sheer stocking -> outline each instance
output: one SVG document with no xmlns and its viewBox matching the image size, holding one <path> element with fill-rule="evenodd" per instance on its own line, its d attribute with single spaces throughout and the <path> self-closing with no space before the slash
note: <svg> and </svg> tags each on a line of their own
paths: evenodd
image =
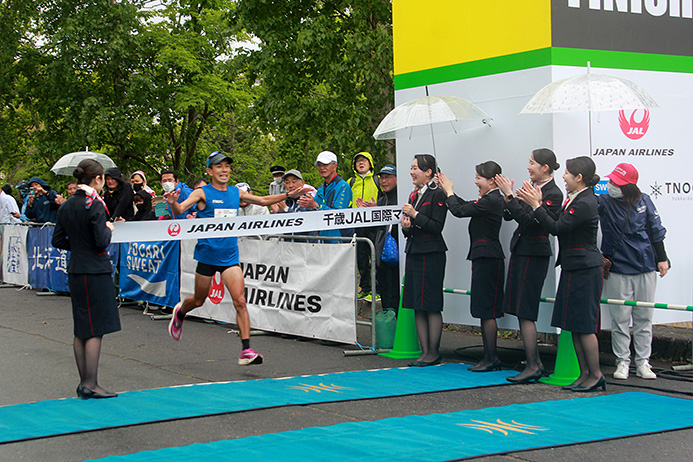
<svg viewBox="0 0 693 462">
<path fill-rule="evenodd" d="M 513 378 L 518 381 L 527 380 L 531 380 L 530 377 L 534 378 L 538 372 L 543 368 L 539 355 L 536 339 L 536 325 L 534 321 L 526 319 L 519 318 L 520 329 L 524 347 L 526 359 L 526 365 L 522 372 L 521 372 Z"/>
<path fill-rule="evenodd" d="M 495 318 L 489 319 L 481 319 L 481 331 L 484 350 L 484 355 L 481 361 L 475 366 L 482 367 L 488 366 L 499 360 L 497 352 L 497 323 Z"/>
<path fill-rule="evenodd" d="M 433 312 L 415 311 L 415 321 L 417 329 L 417 333 L 422 352 L 418 360 L 419 361 L 431 362 L 435 360 L 440 356 L 439 349 L 442 333 L 442 313 L 438 312 Z"/>
<path fill-rule="evenodd" d="M 74 352 L 81 383 L 91 390 L 101 394 L 107 391 L 99 386 L 97 378 L 101 347 L 102 340 L 102 336 L 80 339 L 75 337 L 73 344 Z"/>
</svg>

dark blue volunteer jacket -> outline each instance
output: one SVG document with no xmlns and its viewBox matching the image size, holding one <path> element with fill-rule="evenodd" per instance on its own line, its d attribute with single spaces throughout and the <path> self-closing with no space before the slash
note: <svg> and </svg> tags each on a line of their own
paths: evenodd
<svg viewBox="0 0 693 462">
<path fill-rule="evenodd" d="M 598 207 L 602 233 L 601 251 L 613 261 L 611 272 L 621 274 L 640 274 L 657 270 L 657 261 L 653 244 L 664 241 L 666 233 L 654 204 L 647 194 L 642 194 L 641 199 L 630 207 L 621 199 L 614 199 L 607 194 L 597 196 Z M 619 244 L 618 240 L 623 230 L 623 235 Z"/>
<path fill-rule="evenodd" d="M 60 206 L 56 201 L 57 194 L 45 181 L 38 177 L 32 177 L 29 183 L 36 182 L 40 184 L 46 192 L 46 194 L 35 196 L 33 204 L 31 207 L 27 205 L 25 212 L 26 217 L 30 220 L 39 223 L 44 223 L 48 222 L 55 223 L 57 218 L 57 211 Z"/>
</svg>

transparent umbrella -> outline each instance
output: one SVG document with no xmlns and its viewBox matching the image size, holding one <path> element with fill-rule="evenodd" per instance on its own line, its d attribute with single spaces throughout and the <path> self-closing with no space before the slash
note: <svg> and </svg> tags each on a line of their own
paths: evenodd
<svg viewBox="0 0 693 462">
<path fill-rule="evenodd" d="M 537 92 L 523 108 L 520 114 L 536 113 L 588 112 L 589 128 L 590 156 L 592 152 L 591 111 L 625 110 L 630 109 L 650 109 L 659 107 L 655 100 L 644 90 L 636 84 L 629 80 L 601 74 L 591 74 L 588 62 L 587 73 L 582 75 L 557 81 L 547 85 Z"/>
<path fill-rule="evenodd" d="M 382 120 L 373 134 L 374 138 L 378 140 L 394 139 L 400 137 L 421 134 L 430 134 L 433 140 L 433 150 L 435 156 L 435 141 L 433 129 L 434 124 L 448 123 L 453 130 L 457 132 L 453 122 L 462 120 L 475 119 L 483 119 L 485 124 L 491 119 L 489 115 L 476 105 L 465 99 L 451 96 L 427 96 L 423 97 L 398 105 Z"/>
<path fill-rule="evenodd" d="M 50 170 L 57 175 L 72 176 L 74 170 L 81 161 L 85 159 L 93 159 L 100 163 L 105 169 L 116 167 L 116 164 L 105 154 L 94 152 L 90 152 L 87 147 L 87 151 L 73 152 L 65 155 L 58 160 Z"/>
</svg>

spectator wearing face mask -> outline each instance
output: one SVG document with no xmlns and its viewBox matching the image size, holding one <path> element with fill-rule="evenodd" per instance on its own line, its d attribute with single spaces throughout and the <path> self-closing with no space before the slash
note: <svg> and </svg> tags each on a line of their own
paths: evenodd
<svg viewBox="0 0 693 462">
<path fill-rule="evenodd" d="M 621 162 L 608 176 L 608 194 L 597 195 L 597 199 L 602 235 L 601 252 L 612 261 L 610 272 L 602 287 L 601 298 L 647 302 L 654 302 L 657 276 L 664 277 L 670 266 L 664 244 L 666 232 L 654 204 L 648 195 L 641 192 L 637 185 L 639 173 L 633 165 Z M 651 369 L 649 359 L 651 354 L 653 309 L 618 305 L 608 305 L 612 326 L 611 334 L 612 346 L 617 368 L 613 375 L 614 379 L 627 380 L 630 371 L 631 341 L 630 324 L 632 319 L 633 329 L 632 337 L 637 377 L 645 379 L 655 379 L 656 375 Z"/>
<path fill-rule="evenodd" d="M 177 201 L 179 203 L 184 202 L 188 197 L 192 191 L 192 189 L 184 183 L 179 180 L 175 172 L 171 170 L 166 170 L 161 173 L 160 178 L 161 185 L 164 193 L 170 193 L 174 191 L 179 191 L 179 197 Z M 180 214 L 175 214 L 171 209 L 170 205 L 167 205 L 168 217 L 170 219 L 185 219 L 192 211 L 189 209 L 185 210 Z"/>
<path fill-rule="evenodd" d="M 139 221 L 156 220 L 156 216 L 152 207 L 152 196 L 141 188 L 140 191 L 136 192 L 134 196 L 133 202 L 136 209 L 136 212 L 134 216 L 133 221 Z"/>
<path fill-rule="evenodd" d="M 156 196 L 155 191 L 150 188 L 147 184 L 146 178 L 144 172 L 140 170 L 134 172 L 131 176 L 130 181 L 132 187 L 135 193 L 140 192 L 138 191 L 143 190 L 148 193 L 153 197 Z"/>
<path fill-rule="evenodd" d="M 272 173 L 273 179 L 269 186 L 269 195 L 279 194 L 286 193 L 286 188 L 283 182 L 283 176 L 286 170 L 283 166 L 276 165 L 270 167 L 270 172 Z M 271 213 L 278 213 L 283 210 L 286 206 L 283 201 L 276 204 L 270 205 Z"/>
</svg>

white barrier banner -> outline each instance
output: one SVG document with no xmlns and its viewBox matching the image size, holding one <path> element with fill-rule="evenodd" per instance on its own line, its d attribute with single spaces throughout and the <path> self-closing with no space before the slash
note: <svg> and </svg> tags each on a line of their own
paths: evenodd
<svg viewBox="0 0 693 462">
<path fill-rule="evenodd" d="M 399 223 L 402 212 L 401 206 L 381 206 L 373 207 L 327 210 L 293 213 L 232 217 L 225 217 L 185 220 L 166 220 L 114 223 L 115 229 L 111 243 L 179 240 L 241 236 L 253 236 L 271 234 L 296 233 L 321 230 L 371 227 L 376 226 L 385 226 Z"/>
<path fill-rule="evenodd" d="M 288 241 L 241 238 L 239 242 L 240 261 L 244 276 L 246 300 L 252 328 L 269 331 L 352 344 L 356 342 L 355 289 L 355 244 L 338 244 L 298 243 Z M 191 315 L 232 323 L 236 323 L 236 315 L 231 298 L 217 273 L 214 277 L 208 298 L 202 306 L 192 311 Z M 194 273 L 197 264 L 192 257 L 196 241 L 186 240 L 181 243 L 181 299 L 191 294 L 194 289 Z"/>
<path fill-rule="evenodd" d="M 24 226 L 19 226 L 5 225 L 2 234 L 2 257 L 3 269 L 2 274 L 3 278 L 3 282 L 13 284 L 24 286 L 28 284 L 28 258 L 26 250 L 26 246 L 28 227 Z"/>
</svg>

